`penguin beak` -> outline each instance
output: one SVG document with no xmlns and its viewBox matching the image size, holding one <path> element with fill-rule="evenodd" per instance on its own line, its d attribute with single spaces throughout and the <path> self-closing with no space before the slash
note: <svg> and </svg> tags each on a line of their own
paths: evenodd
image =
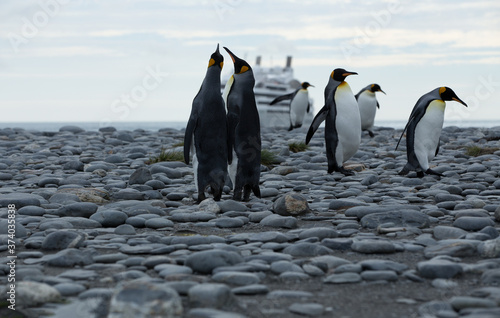
<svg viewBox="0 0 500 318">
<path fill-rule="evenodd" d="M 379 91 L 386 95 L 386 93 L 381 89 L 379 89 Z"/>
<path fill-rule="evenodd" d="M 216 52 L 220 54 L 219 47 L 219 42 L 217 45 Z"/>
<path fill-rule="evenodd" d="M 347 71 L 347 72 L 342 74 L 343 77 L 346 77 L 350 75 L 358 75 L 358 73 L 354 72 Z"/>
<path fill-rule="evenodd" d="M 456 101 L 462 104 L 466 107 L 468 107 L 466 103 L 461 100 L 460 98 L 456 97 L 452 97 L 452 100 Z"/>
<path fill-rule="evenodd" d="M 233 62 L 234 64 L 235 62 L 235 56 L 227 47 L 223 47 L 227 52 L 230 56 Z"/>
</svg>

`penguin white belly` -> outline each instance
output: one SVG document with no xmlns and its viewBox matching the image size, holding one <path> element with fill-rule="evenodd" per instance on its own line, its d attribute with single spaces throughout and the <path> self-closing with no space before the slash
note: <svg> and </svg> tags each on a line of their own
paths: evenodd
<svg viewBox="0 0 500 318">
<path fill-rule="evenodd" d="M 226 113 L 227 111 L 227 99 L 232 86 L 234 82 L 234 78 L 235 77 L 231 76 L 226 83 L 224 89 L 224 91 L 222 95 L 225 107 L 226 107 Z"/>
<path fill-rule="evenodd" d="M 308 99 L 308 93 L 306 89 L 300 89 L 297 93 L 291 102 L 290 107 L 290 117 L 292 125 L 296 126 L 302 124 L 309 100 Z"/>
<path fill-rule="evenodd" d="M 335 93 L 336 113 L 336 120 L 335 120 L 339 144 L 336 150 L 336 160 L 339 165 L 351 158 L 357 151 L 359 147 L 361 139 L 361 123 L 359 109 L 355 98 L 349 86 L 346 82 L 342 82 L 338 87 Z"/>
<path fill-rule="evenodd" d="M 424 115 L 420 120 L 415 128 L 414 141 L 414 152 L 421 167 L 425 172 L 429 167 L 429 161 L 435 157 L 435 153 L 438 146 L 444 119 L 445 102 L 438 100 L 434 100 L 428 106 Z"/>
<path fill-rule="evenodd" d="M 361 123 L 361 128 L 364 130 L 373 128 L 375 115 L 376 115 L 377 101 L 374 93 L 370 91 L 365 91 L 359 95 L 358 100 L 358 104 L 360 113 Z"/>
<path fill-rule="evenodd" d="M 194 144 L 195 143 L 194 138 L 194 134 L 192 140 L 191 145 L 191 149 L 190 151 L 193 155 L 192 162 L 194 173 L 194 183 L 196 188 L 198 188 L 198 162 L 196 154 L 196 150 Z"/>
<path fill-rule="evenodd" d="M 234 150 L 234 149 L 229 150 L 233 152 L 232 158 L 232 162 L 228 167 L 228 172 L 230 180 L 231 180 L 232 186 L 234 189 L 237 169 L 238 163 L 238 158 L 236 153 Z"/>
</svg>

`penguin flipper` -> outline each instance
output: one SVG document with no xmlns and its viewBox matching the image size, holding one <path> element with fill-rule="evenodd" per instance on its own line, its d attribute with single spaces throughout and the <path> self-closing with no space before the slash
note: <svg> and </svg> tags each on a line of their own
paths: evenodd
<svg viewBox="0 0 500 318">
<path fill-rule="evenodd" d="M 313 120 L 309 128 L 306 138 L 306 143 L 307 145 L 310 141 L 312 137 L 317 130 L 321 124 L 327 117 L 330 110 L 326 105 L 318 112 L 318 113 Z"/>
<path fill-rule="evenodd" d="M 189 164 L 190 158 L 190 153 L 191 143 L 193 139 L 194 130 L 196 126 L 197 118 L 192 114 L 189 120 L 185 131 L 184 142 L 184 160 L 186 164 Z"/>
<path fill-rule="evenodd" d="M 230 156 L 232 163 L 232 155 L 233 149 L 235 145 L 235 131 L 239 120 L 238 116 L 234 113 L 231 112 L 227 114 L 228 135 L 228 153 L 229 151 L 228 157 Z"/>
<path fill-rule="evenodd" d="M 438 142 L 437 147 L 435 153 L 435 157 L 437 155 L 440 149 L 440 143 L 438 139 Z"/>
<path fill-rule="evenodd" d="M 411 113 L 408 121 L 404 129 L 403 130 L 395 149 L 396 151 L 402 138 L 405 132 L 406 132 L 410 125 L 413 125 L 413 130 L 424 115 L 427 107 L 432 100 L 428 101 L 425 103 L 420 103 L 421 99 L 419 99 L 413 109 Z M 409 146 L 408 144 L 407 147 Z"/>
<path fill-rule="evenodd" d="M 231 165 L 233 157 L 232 144 L 233 144 L 234 136 L 234 129 L 233 132 L 233 140 L 231 137 L 231 131 L 230 127 L 229 122 L 226 122 L 227 136 L 227 148 L 228 156 L 227 161 L 228 159 L 228 164 Z"/>
<path fill-rule="evenodd" d="M 380 108 L 380 106 L 378 100 L 376 106 L 379 110 Z"/>
<path fill-rule="evenodd" d="M 306 112 L 309 113 L 310 112 L 311 104 L 309 101 L 308 103 Z"/>
<path fill-rule="evenodd" d="M 410 123 L 410 120 L 406 125 L 402 132 L 400 137 L 395 148 L 395 150 L 397 150 L 401 140 L 402 140 L 402 138 L 404 135 Z"/>
<path fill-rule="evenodd" d="M 293 92 L 293 93 L 288 94 L 276 97 L 274 100 L 270 102 L 270 105 L 273 105 L 281 101 L 286 100 L 291 100 L 296 93 L 297 92 Z"/>
</svg>

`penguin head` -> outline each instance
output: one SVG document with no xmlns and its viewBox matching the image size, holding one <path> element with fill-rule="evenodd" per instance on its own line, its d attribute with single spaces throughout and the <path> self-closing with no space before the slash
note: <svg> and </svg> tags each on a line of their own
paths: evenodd
<svg viewBox="0 0 500 318">
<path fill-rule="evenodd" d="M 378 91 L 382 92 L 382 93 L 386 94 L 381 88 L 378 84 L 371 84 L 370 89 L 370 91 L 374 93 Z"/>
<path fill-rule="evenodd" d="M 336 81 L 340 82 L 344 81 L 347 76 L 352 75 L 356 75 L 359 73 L 348 71 L 342 68 L 338 68 L 331 72 L 331 78 L 335 80 Z"/>
<path fill-rule="evenodd" d="M 467 107 L 467 104 L 460 99 L 451 88 L 447 87 L 440 87 L 439 90 L 439 94 L 442 100 L 445 101 L 449 101 L 453 100 L 458 102 L 462 104 Z"/>
<path fill-rule="evenodd" d="M 301 85 L 301 86 L 303 89 L 307 89 L 309 87 L 314 87 L 314 86 L 307 82 L 303 82 Z"/>
<path fill-rule="evenodd" d="M 225 47 L 223 48 L 227 51 L 231 58 L 233 62 L 234 66 L 234 74 L 241 74 L 251 70 L 251 68 L 249 64 L 244 60 L 239 58 L 232 53 L 227 47 Z"/>
<path fill-rule="evenodd" d="M 209 61 L 208 68 L 209 68 L 215 65 L 215 66 L 219 66 L 222 70 L 223 66 L 223 56 L 220 54 L 219 49 L 219 45 L 218 43 L 216 51 L 212 54 L 210 59 Z"/>
</svg>

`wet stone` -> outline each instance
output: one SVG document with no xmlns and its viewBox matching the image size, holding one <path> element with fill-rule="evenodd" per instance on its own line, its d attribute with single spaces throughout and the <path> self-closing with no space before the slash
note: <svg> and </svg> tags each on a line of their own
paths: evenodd
<svg viewBox="0 0 500 318">
<path fill-rule="evenodd" d="M 230 288 L 226 284 L 210 283 L 196 285 L 189 289 L 188 294 L 188 299 L 190 304 L 194 307 L 222 308 L 229 305 L 235 301 L 232 293 Z"/>
<path fill-rule="evenodd" d="M 207 251 L 195 252 L 187 257 L 186 260 L 185 265 L 191 267 L 195 273 L 196 272 L 207 274 L 211 273 L 215 268 L 223 266 L 229 266 L 244 262 L 244 260 L 238 253 L 221 250 L 209 250 Z"/>
<path fill-rule="evenodd" d="M 417 262 L 417 270 L 420 276 L 433 279 L 436 278 L 452 278 L 462 273 L 463 269 L 461 265 L 444 259 L 431 259 L 430 261 Z"/>
<path fill-rule="evenodd" d="M 398 276 L 396 272 L 395 271 L 387 270 L 365 270 L 360 274 L 362 279 L 368 281 L 376 281 L 380 280 L 389 281 L 396 281 L 398 280 Z"/>
<path fill-rule="evenodd" d="M 56 231 L 58 232 L 53 232 L 46 236 L 42 243 L 41 248 L 45 250 L 62 250 L 68 248 L 77 248 L 82 246 L 85 239 L 84 235 L 76 232 L 70 231 Z"/>
<path fill-rule="evenodd" d="M 258 275 L 251 273 L 238 272 L 228 271 L 221 271 L 223 272 L 218 272 L 212 276 L 212 280 L 219 283 L 223 283 L 231 285 L 239 285 L 237 286 L 257 284 L 261 281 Z"/>
<path fill-rule="evenodd" d="M 392 253 L 396 252 L 396 248 L 393 243 L 388 241 L 376 240 L 362 240 L 358 241 L 354 241 L 351 247 L 353 251 L 366 254 L 387 253 Z"/>
<path fill-rule="evenodd" d="M 255 295 L 266 294 L 269 292 L 269 288 L 265 285 L 259 284 L 249 284 L 251 285 L 242 286 L 233 288 L 232 291 L 235 295 Z"/>
<path fill-rule="evenodd" d="M 289 216 L 284 216 L 273 214 L 262 219 L 259 223 L 262 225 L 271 227 L 286 228 L 290 229 L 297 228 L 298 224 L 297 219 L 293 217 Z"/>
<path fill-rule="evenodd" d="M 489 218 L 481 217 L 465 217 L 465 216 L 457 219 L 453 222 L 453 226 L 468 231 L 478 231 L 488 226 L 494 226 L 495 222 Z"/>
<path fill-rule="evenodd" d="M 338 274 L 333 274 L 326 277 L 323 281 L 324 283 L 335 284 L 336 284 L 357 283 L 361 281 L 362 277 L 358 273 L 350 272 L 346 272 Z"/>
<path fill-rule="evenodd" d="M 89 217 L 89 218 L 98 222 L 104 227 L 115 227 L 125 223 L 126 219 L 127 219 L 127 215 L 123 212 L 115 210 L 101 210 L 103 211 L 98 211 Z"/>
</svg>

